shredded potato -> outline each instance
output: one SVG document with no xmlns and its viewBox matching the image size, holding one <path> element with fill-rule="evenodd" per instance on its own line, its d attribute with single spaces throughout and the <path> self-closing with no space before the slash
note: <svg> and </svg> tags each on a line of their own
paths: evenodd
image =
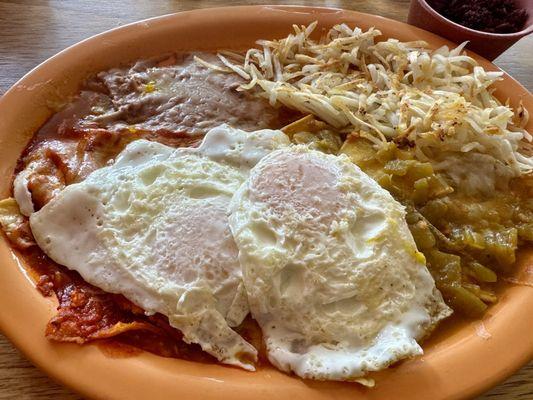
<svg viewBox="0 0 533 400">
<path fill-rule="evenodd" d="M 345 24 L 336 25 L 318 40 L 312 40 L 311 35 L 317 26 L 316 21 L 308 26 L 294 26 L 294 33 L 280 40 L 259 40 L 256 48 L 249 49 L 244 57 L 228 53 L 220 57 L 224 67 L 246 79 L 238 90 L 254 90 L 273 105 L 280 104 L 307 114 L 313 114 L 341 132 L 363 134 L 377 145 L 385 141 L 393 141 L 415 148 L 416 159 L 431 163 L 436 171 L 444 174 L 453 185 L 469 194 L 489 193 L 497 188 L 505 187 L 512 178 L 533 173 L 533 159 L 529 144 L 532 138 L 523 128 L 528 118 L 527 110 L 520 106 L 515 112 L 507 105 L 501 104 L 493 95 L 491 85 L 501 78 L 502 72 L 485 71 L 475 60 L 463 53 L 464 43 L 451 51 L 445 46 L 433 51 L 427 50 L 425 41 L 401 42 L 395 39 L 376 41 L 382 32 L 372 28 L 365 32 L 358 28 L 352 29 Z"/>
</svg>

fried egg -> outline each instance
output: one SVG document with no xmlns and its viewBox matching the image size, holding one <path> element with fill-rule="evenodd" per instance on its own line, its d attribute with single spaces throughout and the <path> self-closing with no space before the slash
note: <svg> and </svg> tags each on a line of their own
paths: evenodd
<svg viewBox="0 0 533 400">
<path fill-rule="evenodd" d="M 425 265 L 424 256 L 418 252 L 405 220 L 405 208 L 345 156 L 327 155 L 299 145 L 276 150 L 265 157 L 252 169 L 248 178 L 235 194 L 230 205 L 230 226 L 238 248 L 244 283 L 251 312 L 263 331 L 269 360 L 282 371 L 292 371 L 301 377 L 325 380 L 355 380 L 370 371 L 380 370 L 401 359 L 422 354 L 422 348 L 417 342 L 432 330 L 438 321 L 451 314 Z"/>
<path fill-rule="evenodd" d="M 145 310 L 147 314 L 160 313 L 167 316 L 171 325 L 183 332 L 185 342 L 198 344 L 221 362 L 253 370 L 258 351 L 231 328 L 240 324 L 249 311 L 237 255 L 238 251 L 229 228 L 227 211 L 230 199 L 247 177 L 249 169 L 270 151 L 289 144 L 289 139 L 280 131 L 267 130 L 246 132 L 223 125 L 208 132 L 198 149 L 176 149 L 142 139 L 129 144 L 112 165 L 93 172 L 83 182 L 70 185 L 39 211 L 30 215 L 30 224 L 35 240 L 43 251 L 56 262 L 79 272 L 86 281 L 108 292 L 121 294 Z M 18 190 L 24 205 L 24 190 Z"/>
</svg>

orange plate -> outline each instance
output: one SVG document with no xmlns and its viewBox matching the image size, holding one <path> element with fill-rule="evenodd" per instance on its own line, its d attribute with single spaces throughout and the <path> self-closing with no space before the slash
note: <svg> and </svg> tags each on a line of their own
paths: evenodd
<svg viewBox="0 0 533 400">
<path fill-rule="evenodd" d="M 515 279 L 527 284 L 508 284 L 503 286 L 500 302 L 489 310 L 483 320 L 473 322 L 453 320 L 445 323 L 425 345 L 425 355 L 374 375 L 377 383 L 374 389 L 364 388 L 356 384 L 306 381 L 284 374 L 272 368 L 264 368 L 255 373 L 218 365 L 210 365 L 160 357 L 147 353 L 119 358 L 107 355 L 96 345 L 57 344 L 44 338 L 45 325 L 54 312 L 55 302 L 40 295 L 24 272 L 24 268 L 4 240 L 0 240 L 0 327 L 3 333 L 35 363 L 53 377 L 88 397 L 112 399 L 178 398 L 195 399 L 332 399 L 457 399 L 475 395 L 500 381 L 531 359 L 533 354 L 533 287 L 533 252 L 521 252 Z M 338 9 L 291 7 L 254 6 L 198 10 L 160 17 L 128 25 L 93 37 L 65 50 L 34 69 L 5 94 L 0 101 L 0 176 L 5 177 L 0 183 L 0 198 L 8 195 L 11 175 L 17 159 L 33 133 L 51 113 L 50 105 L 76 92 L 80 82 L 91 73 L 139 59 L 170 51 L 189 50 L 213 50 L 219 48 L 248 48 L 256 39 L 282 37 L 290 32 L 292 24 L 307 24 L 317 19 L 321 27 L 329 27 L 342 21 L 366 29 L 372 26 L 379 28 L 385 36 L 404 40 L 425 40 L 433 47 L 451 43 L 430 33 L 408 25 L 376 16 Z M 514 106 L 521 100 L 529 110 L 533 110 L 533 96 L 509 76 L 496 85 L 500 99 L 510 98 Z M 472 54 L 487 70 L 497 70 L 496 66 Z"/>
</svg>

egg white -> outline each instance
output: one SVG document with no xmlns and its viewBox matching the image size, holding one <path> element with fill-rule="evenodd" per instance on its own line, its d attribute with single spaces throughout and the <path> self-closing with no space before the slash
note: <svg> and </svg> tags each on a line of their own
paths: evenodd
<svg viewBox="0 0 533 400">
<path fill-rule="evenodd" d="M 86 281 L 108 292 L 122 294 L 149 314 L 158 312 L 168 316 L 171 325 L 182 331 L 185 341 L 200 344 L 202 348 L 222 362 L 253 370 L 258 351 L 230 328 L 240 324 L 249 311 L 235 244 L 228 225 L 227 212 L 230 200 L 247 176 L 249 168 L 271 150 L 288 144 L 289 140 L 281 131 L 264 130 L 250 133 L 223 126 L 210 130 L 198 149 L 174 149 L 157 143 L 141 140 L 130 143 L 113 165 L 93 172 L 82 182 L 68 186 L 42 209 L 30 215 L 30 225 L 36 241 L 43 251 L 56 262 L 79 272 Z"/>
<path fill-rule="evenodd" d="M 339 380 L 355 379 L 370 371 L 380 370 L 400 359 L 421 354 L 423 350 L 417 342 L 451 311 L 444 303 L 425 265 L 424 258 L 417 250 L 404 218 L 404 208 L 345 156 L 326 155 L 299 145 L 274 151 L 265 157 L 252 169 L 248 178 L 235 194 L 231 203 L 230 226 L 237 245 L 251 312 L 262 328 L 270 361 L 281 370 L 291 371 L 304 378 Z"/>
</svg>

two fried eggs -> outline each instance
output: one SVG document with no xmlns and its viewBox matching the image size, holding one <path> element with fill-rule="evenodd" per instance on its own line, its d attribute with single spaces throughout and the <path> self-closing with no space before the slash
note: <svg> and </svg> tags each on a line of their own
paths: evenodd
<svg viewBox="0 0 533 400">
<path fill-rule="evenodd" d="M 94 172 L 83 181 L 69 186 L 43 208 L 29 215 L 32 232 L 40 248 L 56 262 L 79 272 L 86 281 L 110 293 L 120 293 L 147 312 L 167 315 L 170 324 L 181 331 L 186 342 L 196 343 L 223 363 L 253 370 L 258 351 L 234 330 L 250 312 L 261 328 L 271 363 L 280 369 L 311 379 L 352 380 L 402 359 L 423 353 L 418 341 L 428 334 L 440 320 L 452 313 L 442 300 L 406 225 L 404 208 L 345 156 L 327 155 L 304 146 L 294 146 L 283 132 L 271 130 L 246 132 L 223 125 L 208 132 L 199 147 L 176 149 L 144 140 L 133 142 L 118 156 L 114 164 Z M 28 204 L 27 191 L 15 181 L 15 193 L 18 204 Z"/>
</svg>

